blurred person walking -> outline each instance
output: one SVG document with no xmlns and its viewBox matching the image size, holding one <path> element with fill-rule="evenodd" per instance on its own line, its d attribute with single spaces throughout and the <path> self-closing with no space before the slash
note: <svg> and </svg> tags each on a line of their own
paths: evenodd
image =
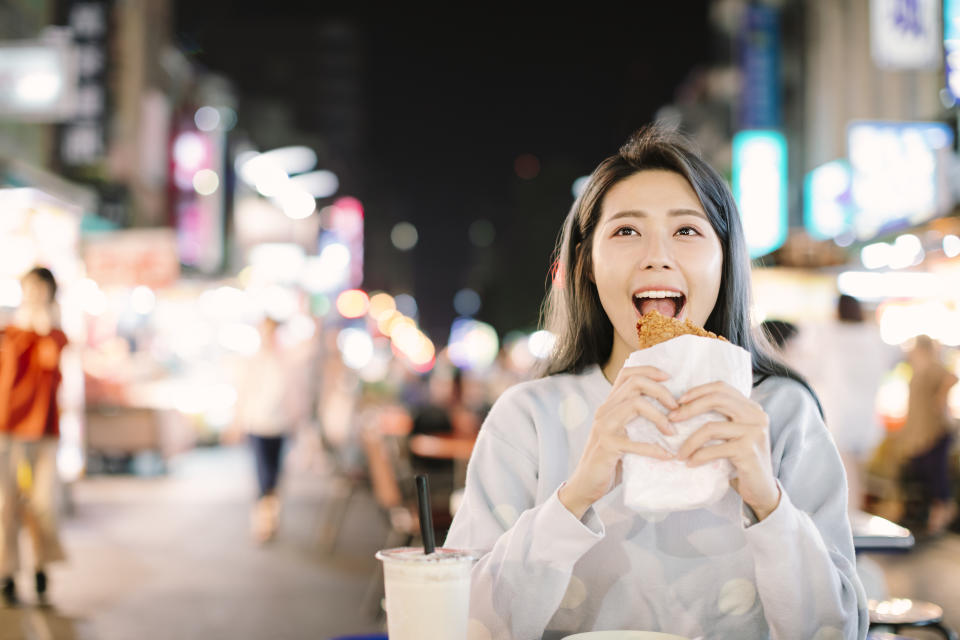
<svg viewBox="0 0 960 640">
<path fill-rule="evenodd" d="M 913 371 L 909 386 L 909 396 L 906 422 L 897 435 L 898 452 L 905 461 L 902 479 L 913 478 L 920 483 L 930 504 L 927 522 L 927 533 L 935 535 L 943 532 L 951 523 L 958 511 L 952 495 L 948 459 L 953 437 L 947 403 L 948 392 L 959 379 L 941 362 L 936 343 L 926 335 L 916 337 L 914 348 L 907 355 Z"/>
<path fill-rule="evenodd" d="M 56 497 L 57 479 L 56 457 L 59 438 L 59 414 L 57 394 L 61 379 L 59 368 L 62 351 L 68 342 L 59 325 L 59 310 L 55 300 L 57 285 L 53 275 L 47 268 L 36 267 L 21 279 L 22 302 L 14 315 L 12 324 L 0 330 L 0 523 L 0 576 L 3 600 L 9 606 L 17 605 L 18 599 L 14 578 L 19 568 L 18 537 L 22 526 L 28 530 L 35 557 L 35 588 L 39 599 L 44 602 L 48 587 L 47 565 L 65 559 L 57 529 Z"/>
<path fill-rule="evenodd" d="M 241 368 L 235 419 L 235 427 L 245 431 L 255 459 L 258 495 L 251 517 L 252 536 L 259 543 L 264 543 L 275 535 L 279 521 L 280 505 L 278 486 L 281 475 L 284 444 L 297 422 L 295 399 L 292 392 L 295 388 L 295 379 L 289 358 L 283 351 L 277 341 L 278 321 L 266 316 L 259 326 L 261 342 L 258 351 L 244 362 Z"/>
<path fill-rule="evenodd" d="M 883 439 L 884 431 L 876 407 L 877 395 L 883 378 L 901 358 L 901 351 L 883 342 L 877 325 L 866 318 L 859 299 L 843 293 L 837 298 L 836 319 L 828 323 L 801 325 L 795 336 L 788 339 L 783 349 L 785 359 L 809 381 L 819 396 L 825 415 L 825 423 L 835 442 L 842 459 L 848 480 L 848 505 L 850 509 L 862 509 L 864 505 L 865 470 L 870 457 Z"/>
</svg>

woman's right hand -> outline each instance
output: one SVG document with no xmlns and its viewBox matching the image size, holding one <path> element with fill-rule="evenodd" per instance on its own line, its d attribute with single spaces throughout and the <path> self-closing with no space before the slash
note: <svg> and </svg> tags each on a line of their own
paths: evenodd
<svg viewBox="0 0 960 640">
<path fill-rule="evenodd" d="M 626 432 L 626 425 L 638 417 L 649 419 L 664 435 L 674 435 L 676 431 L 664 412 L 651 403 L 654 398 L 670 411 L 679 407 L 675 398 L 661 383 L 669 378 L 668 374 L 654 367 L 621 367 L 607 400 L 597 409 L 591 431 L 582 455 L 570 478 L 560 489 L 558 498 L 579 520 L 591 505 L 605 495 L 618 484 L 620 464 L 625 452 L 666 460 L 675 457 L 657 444 L 631 441 Z"/>
</svg>

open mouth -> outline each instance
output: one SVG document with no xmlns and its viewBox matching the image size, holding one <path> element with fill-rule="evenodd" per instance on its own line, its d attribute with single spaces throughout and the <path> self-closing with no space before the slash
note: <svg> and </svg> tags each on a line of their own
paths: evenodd
<svg viewBox="0 0 960 640">
<path fill-rule="evenodd" d="M 643 315 L 651 311 L 655 310 L 667 317 L 679 317 L 685 305 L 686 299 L 685 295 L 676 291 L 664 290 L 649 290 L 633 295 L 633 302 L 639 314 Z"/>
</svg>

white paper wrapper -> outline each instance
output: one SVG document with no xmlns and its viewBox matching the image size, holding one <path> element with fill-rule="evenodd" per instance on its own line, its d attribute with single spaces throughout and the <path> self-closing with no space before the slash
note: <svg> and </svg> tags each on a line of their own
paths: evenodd
<svg viewBox="0 0 960 640">
<path fill-rule="evenodd" d="M 662 460 L 627 453 L 623 460 L 623 493 L 626 506 L 641 513 L 682 511 L 704 507 L 717 501 L 730 489 L 729 481 L 734 471 L 728 460 L 719 460 L 697 467 L 687 467 L 684 461 Z M 752 385 L 752 369 L 750 354 L 740 347 L 718 339 L 684 335 L 645 349 L 632 352 L 624 366 L 653 366 L 671 375 L 663 384 L 675 397 L 679 397 L 690 389 L 710 382 L 724 381 L 749 397 Z M 706 423 L 725 420 L 719 413 L 711 412 L 674 424 L 678 434 L 666 437 L 647 419 L 640 417 L 627 425 L 627 434 L 634 441 L 657 443 L 674 454 L 688 437 Z M 659 402 L 651 399 L 656 408 L 663 409 Z"/>
</svg>

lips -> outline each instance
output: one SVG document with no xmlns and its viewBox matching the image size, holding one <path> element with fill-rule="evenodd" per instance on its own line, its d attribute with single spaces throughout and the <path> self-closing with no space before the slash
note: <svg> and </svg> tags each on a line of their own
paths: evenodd
<svg viewBox="0 0 960 640">
<path fill-rule="evenodd" d="M 681 292 L 671 289 L 647 289 L 633 293 L 633 303 L 639 315 L 655 310 L 667 317 L 679 317 L 686 303 L 686 296 Z"/>
</svg>

